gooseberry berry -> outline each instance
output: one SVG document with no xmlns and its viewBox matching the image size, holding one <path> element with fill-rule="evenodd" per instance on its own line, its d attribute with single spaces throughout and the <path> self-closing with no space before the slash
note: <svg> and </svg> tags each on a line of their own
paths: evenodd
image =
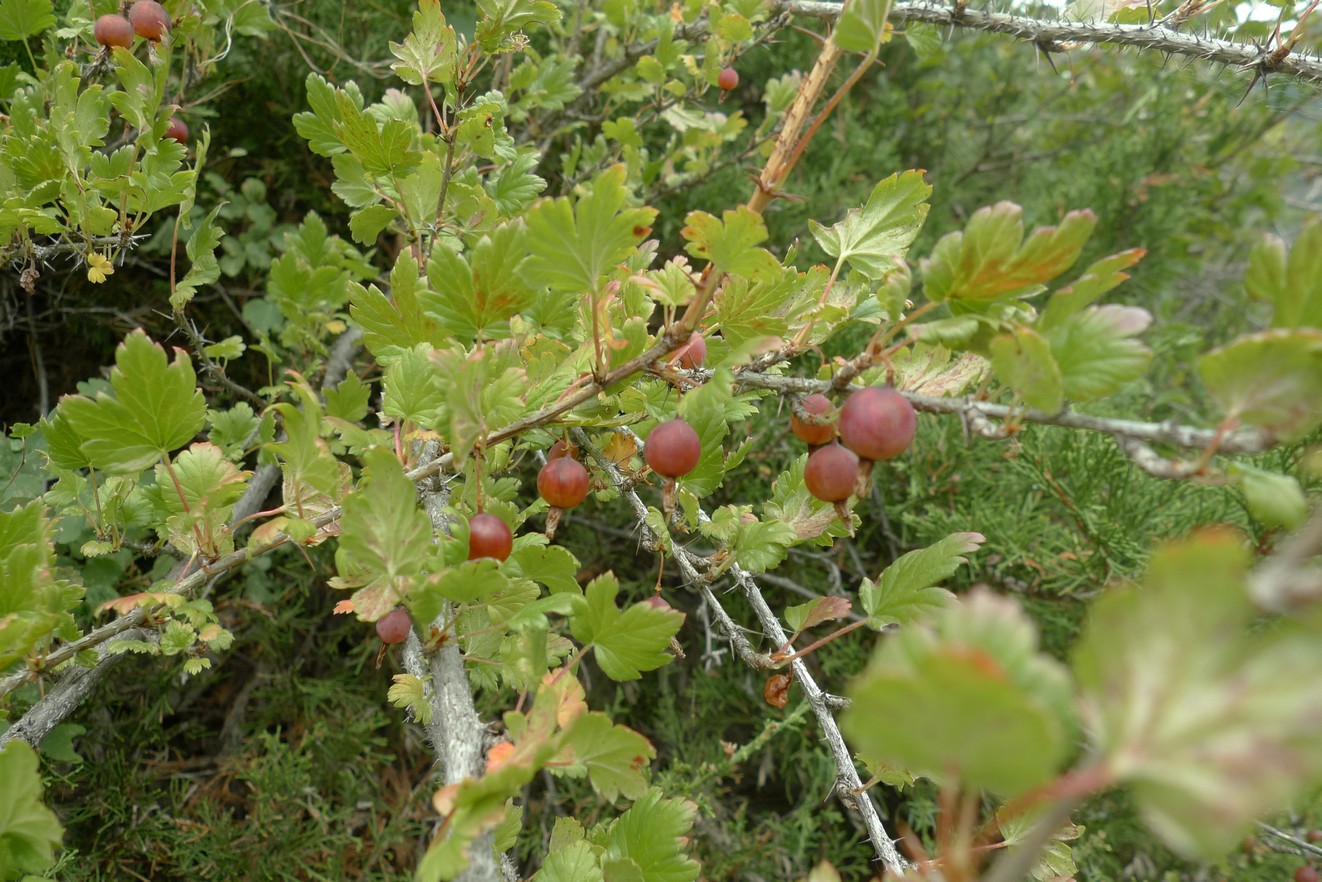
<svg viewBox="0 0 1322 882">
<path fill-rule="evenodd" d="M 804 472 L 804 482 L 808 490 L 815 498 L 832 503 L 842 502 L 853 494 L 859 459 L 852 451 L 836 443 L 820 447 L 809 455 Z"/>
<path fill-rule="evenodd" d="M 892 387 L 867 387 L 852 394 L 841 408 L 838 426 L 843 443 L 862 458 L 870 460 L 887 460 L 897 457 L 908 448 L 916 432 L 916 414 L 908 400 Z"/>
<path fill-rule="evenodd" d="M 717 83 L 719 88 L 723 91 L 728 92 L 736 88 L 739 81 L 739 77 L 737 71 L 732 67 L 728 66 L 719 73 Z"/>
<path fill-rule="evenodd" d="M 539 493 L 551 506 L 566 509 L 575 507 L 583 502 L 589 489 L 589 477 L 586 468 L 575 459 L 565 456 L 548 461 L 539 472 L 537 483 Z"/>
<path fill-rule="evenodd" d="M 158 41 L 170 30 L 170 20 L 168 14 L 162 5 L 154 0 L 138 0 L 129 8 L 128 19 L 135 33 L 139 36 L 152 41 Z"/>
<path fill-rule="evenodd" d="M 101 46 L 129 48 L 132 44 L 133 34 L 133 27 L 129 21 L 121 15 L 113 14 L 107 14 L 99 17 L 96 21 L 94 27 L 94 38 Z"/>
<path fill-rule="evenodd" d="M 801 420 L 796 413 L 791 413 L 791 429 L 795 436 L 809 445 L 816 446 L 826 444 L 833 440 L 836 434 L 835 426 L 830 424 L 819 425 Z M 829 412 L 832 408 L 831 402 L 825 395 L 815 393 L 803 399 L 800 406 L 804 412 L 813 415 L 821 415 Z"/>
<path fill-rule="evenodd" d="M 697 433 L 684 419 L 676 418 L 661 423 L 652 429 L 645 442 L 644 456 L 647 463 L 654 471 L 665 477 L 676 478 L 686 475 L 696 467 L 701 454 L 701 444 Z"/>
<path fill-rule="evenodd" d="M 473 516 L 469 521 L 469 547 L 468 560 L 475 560 L 481 558 L 492 558 L 502 562 L 512 553 L 513 541 L 512 532 L 502 519 L 492 514 L 480 513 Z"/>
<path fill-rule="evenodd" d="M 900 455 L 910 446 L 916 432 L 916 413 L 907 399 L 892 387 L 867 387 L 853 393 L 841 408 L 837 426 L 842 442 L 860 457 L 855 494 L 863 498 L 867 493 L 875 460 L 890 460 Z"/>
<path fill-rule="evenodd" d="M 411 622 L 408 612 L 402 608 L 396 608 L 388 613 L 376 622 L 376 630 L 379 637 L 384 643 L 394 645 L 404 641 L 411 630 Z"/>
<path fill-rule="evenodd" d="M 171 117 L 166 131 L 164 137 L 182 143 L 186 142 L 189 136 L 189 130 L 186 124 L 182 120 L 177 117 Z"/>
<path fill-rule="evenodd" d="M 702 367 L 707 353 L 707 345 L 705 339 L 701 333 L 695 331 L 691 335 L 686 345 L 681 348 L 678 363 L 684 369 L 691 370 Z"/>
<path fill-rule="evenodd" d="M 547 516 L 546 533 L 548 540 L 552 540 L 565 509 L 574 508 L 583 502 L 589 490 L 589 478 L 586 467 L 568 455 L 549 460 L 538 473 L 537 484 L 539 493 L 551 506 Z"/>
</svg>

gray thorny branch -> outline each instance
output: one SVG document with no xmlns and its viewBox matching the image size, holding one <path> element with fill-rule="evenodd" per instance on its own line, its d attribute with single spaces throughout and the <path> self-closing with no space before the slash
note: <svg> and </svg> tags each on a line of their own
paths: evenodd
<svg viewBox="0 0 1322 882">
<path fill-rule="evenodd" d="M 429 699 L 431 718 L 425 728 L 445 784 L 453 785 L 482 775 L 489 731 L 477 715 L 471 687 L 457 640 L 447 640 L 428 658 L 415 631 L 410 631 L 403 648 L 403 666 L 408 673 L 430 684 Z M 469 867 L 457 877 L 457 882 L 510 882 L 518 877 L 512 862 L 502 854 L 498 862 L 493 847 L 493 832 L 487 831 L 475 838 L 469 849 Z M 445 513 L 450 493 L 441 476 L 432 476 L 419 483 L 420 499 L 436 533 L 450 533 Z M 423 459 L 430 459 L 438 453 L 436 442 L 428 442 L 422 453 Z M 448 604 L 434 624 L 443 628 L 450 611 Z"/>
</svg>

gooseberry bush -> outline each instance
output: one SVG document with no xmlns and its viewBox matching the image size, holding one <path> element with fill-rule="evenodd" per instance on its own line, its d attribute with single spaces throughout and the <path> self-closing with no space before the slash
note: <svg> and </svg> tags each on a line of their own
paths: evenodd
<svg viewBox="0 0 1322 882">
<path fill-rule="evenodd" d="M 177 658 L 181 676 L 204 678 L 232 647 L 211 600 L 227 577 L 282 549 L 333 554 L 339 614 L 359 618 L 400 666 L 388 700 L 424 730 L 438 766 L 430 804 L 438 823 L 416 870 L 419 879 L 696 880 L 702 871 L 687 849 L 698 806 L 652 782 L 656 745 L 589 702 L 583 663 L 615 683 L 651 676 L 681 653 L 692 622 L 662 593 L 695 595 L 716 638 L 765 679 L 769 718 L 800 688 L 839 772 L 823 784 L 858 821 L 875 851 L 875 866 L 842 868 L 844 876 L 1006 880 L 1070 876 L 1071 811 L 1087 796 L 1126 787 L 1152 831 L 1180 855 L 1211 859 L 1237 844 L 1249 826 L 1322 782 L 1322 624 L 1314 559 L 1322 538 L 1297 479 L 1233 459 L 1309 439 L 1322 423 L 1322 224 L 1309 225 L 1292 246 L 1270 236 L 1253 253 L 1244 286 L 1269 307 L 1267 324 L 1203 354 L 1190 369 L 1220 413 L 1204 424 L 1150 423 L 1111 415 L 1106 401 L 1148 371 L 1147 310 L 1105 302 L 1145 254 L 1138 246 L 1079 264 L 1099 218 L 1083 206 L 1033 225 L 1008 201 L 978 210 L 924 253 L 913 253 L 933 196 L 923 171 L 899 169 L 859 191 L 853 205 L 802 230 L 825 260 L 768 246 L 767 214 L 791 196 L 798 160 L 894 36 L 890 3 L 800 4 L 746 0 L 589 6 L 534 0 L 421 1 L 392 49 L 394 85 L 373 104 L 355 82 L 309 73 L 294 130 L 333 173 L 332 193 L 352 212 L 344 230 L 308 214 L 269 266 L 269 324 L 211 343 L 191 318 L 195 298 L 219 278 L 220 206 L 197 205 L 210 127 L 184 122 L 175 99 L 224 61 L 227 40 L 264 36 L 272 20 L 259 2 L 73 3 L 0 2 L 0 38 L 29 46 L 31 68 L 7 75 L 0 145 L 4 266 L 31 293 L 66 260 L 95 281 L 115 272 L 158 215 L 167 218 L 173 344 L 133 329 L 119 343 L 111 370 L 8 433 L 24 464 L 0 495 L 0 745 L 0 878 L 44 871 L 60 843 L 59 819 L 42 804 L 34 746 L 77 709 L 104 671 L 128 653 Z M 884 462 L 914 455 L 937 420 L 959 420 L 979 443 L 1011 439 L 1026 425 L 1109 436 L 1150 479 L 1234 482 L 1256 517 L 1280 529 L 1273 548 L 1255 548 L 1229 529 L 1207 530 L 1155 551 L 1141 583 L 1104 586 L 1067 661 L 1042 651 L 1033 621 L 1016 600 L 983 587 L 957 596 L 943 587 L 962 568 L 978 572 L 985 536 L 965 531 L 898 556 L 853 592 L 790 604 L 768 599 L 759 582 L 797 549 L 849 543 Z M 629 601 L 608 565 L 584 581 L 575 549 L 556 542 L 556 527 L 589 499 L 680 576 L 647 599 Z M 531 868 L 513 862 L 526 786 L 543 776 L 586 781 L 609 809 L 592 818 L 559 817 Z M 740 102 L 739 57 L 770 42 L 798 15 L 825 18 L 816 64 L 766 85 L 761 106 Z M 772 410 L 802 450 L 761 498 L 715 504 L 755 451 L 743 425 Z M 942 792 L 939 849 L 898 848 L 872 793 L 932 779 Z M 647 194 L 682 191 L 731 161 L 749 169 L 747 194 L 663 218 Z M 804 659 L 826 642 L 879 634 L 868 666 L 843 682 L 820 682 Z M 111 560 L 123 577 L 94 620 L 82 615 L 85 566 Z M 249 349 L 269 360 L 271 383 L 248 390 L 225 371 Z M 1279 32 L 1256 72 L 1298 73 L 1297 39 Z M 907 12 L 914 47 L 935 34 L 918 23 L 965 17 L 964 5 Z M 498 719 L 480 719 L 473 696 L 512 696 Z M 735 621 L 723 596 L 741 592 L 757 620 Z M 1131 31 L 1107 24 L 1098 38 L 1123 43 Z M 824 863 L 812 880 L 842 878 Z"/>
</svg>

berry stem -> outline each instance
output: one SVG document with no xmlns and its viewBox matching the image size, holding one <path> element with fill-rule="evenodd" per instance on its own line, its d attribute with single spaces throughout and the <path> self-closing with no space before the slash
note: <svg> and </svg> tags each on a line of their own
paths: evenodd
<svg viewBox="0 0 1322 882">
<path fill-rule="evenodd" d="M 806 647 L 787 656 L 781 656 L 782 649 L 772 656 L 774 660 L 781 663 L 788 663 L 801 658 L 832 641 L 849 633 L 867 624 L 867 619 L 861 619 L 845 626 L 823 637 Z"/>
</svg>

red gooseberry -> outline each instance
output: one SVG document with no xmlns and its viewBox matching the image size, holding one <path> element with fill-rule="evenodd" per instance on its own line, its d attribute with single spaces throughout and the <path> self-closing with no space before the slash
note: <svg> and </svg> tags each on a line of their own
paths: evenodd
<svg viewBox="0 0 1322 882">
<path fill-rule="evenodd" d="M 539 494 L 552 506 L 564 509 L 572 508 L 582 503 L 586 497 L 589 487 L 589 477 L 586 468 L 576 460 L 567 456 L 548 461 L 539 472 L 537 482 Z"/>
<path fill-rule="evenodd" d="M 736 70 L 732 67 L 727 66 L 719 73 L 717 81 L 718 87 L 723 91 L 728 92 L 736 88 L 739 81 L 739 76 Z"/>
<path fill-rule="evenodd" d="M 107 47 L 118 47 L 127 48 L 131 47 L 133 36 L 133 28 L 130 22 L 121 15 L 113 14 L 107 14 L 99 17 L 96 21 L 94 27 L 94 37 L 98 44 Z"/>
<path fill-rule="evenodd" d="M 379 637 L 384 643 L 393 645 L 403 642 L 407 637 L 411 629 L 411 622 L 407 611 L 402 608 L 396 608 L 388 613 L 376 622 L 376 630 Z"/>
<path fill-rule="evenodd" d="M 909 447 L 916 432 L 916 413 L 907 399 L 892 387 L 867 387 L 853 393 L 842 406 L 838 421 L 838 427 L 843 443 L 864 460 L 887 460 L 897 457 Z"/>
<path fill-rule="evenodd" d="M 1320 877 L 1318 871 L 1307 865 L 1298 867 L 1294 874 L 1294 878 L 1295 882 L 1319 882 Z"/>
<path fill-rule="evenodd" d="M 138 0 L 130 8 L 128 12 L 128 19 L 135 33 L 145 39 L 158 42 L 170 29 L 170 20 L 168 14 L 162 5 L 154 0 Z"/>
<path fill-rule="evenodd" d="M 835 426 L 831 424 L 816 424 L 803 421 L 797 414 L 792 412 L 791 417 L 791 429 L 795 436 L 809 445 L 816 446 L 826 444 L 833 440 L 836 434 Z M 799 406 L 806 414 L 821 415 L 830 412 L 833 406 L 827 397 L 819 393 L 815 393 L 803 399 Z"/>
<path fill-rule="evenodd" d="M 855 487 L 859 458 L 851 451 L 836 443 L 822 446 L 809 455 L 804 474 L 804 481 L 808 490 L 815 498 L 832 503 L 842 502 L 851 496 Z"/>
<path fill-rule="evenodd" d="M 189 131 L 188 127 L 182 120 L 177 117 L 171 117 L 164 138 L 175 140 L 180 143 L 185 143 L 189 136 Z"/>
<path fill-rule="evenodd" d="M 686 475 L 696 467 L 701 454 L 701 444 L 697 433 L 684 419 L 676 418 L 661 423 L 652 429 L 645 442 L 644 457 L 648 465 L 657 473 L 665 477 L 676 478 Z"/>
<path fill-rule="evenodd" d="M 469 522 L 469 547 L 468 560 L 475 560 L 481 558 L 492 558 L 502 562 L 512 553 L 513 537 L 511 530 L 501 518 L 492 514 L 480 513 L 473 516 Z"/>
<path fill-rule="evenodd" d="M 703 365 L 707 352 L 707 345 L 705 339 L 701 333 L 694 331 L 685 346 L 681 347 L 678 362 L 681 368 L 691 370 L 699 368 Z"/>
</svg>

